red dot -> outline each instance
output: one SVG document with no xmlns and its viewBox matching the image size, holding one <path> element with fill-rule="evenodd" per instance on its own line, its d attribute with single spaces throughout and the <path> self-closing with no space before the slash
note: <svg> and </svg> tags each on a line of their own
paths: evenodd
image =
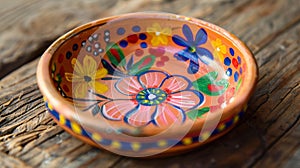
<svg viewBox="0 0 300 168">
<path fill-rule="evenodd" d="M 232 61 L 232 63 L 236 69 L 238 66 L 238 62 L 236 58 L 233 58 Z"/>
<path fill-rule="evenodd" d="M 65 92 L 69 92 L 70 91 L 68 87 L 65 85 L 63 85 L 63 89 Z"/>
<path fill-rule="evenodd" d="M 138 40 L 138 36 L 135 34 L 128 36 L 127 39 L 129 43 L 136 43 Z"/>
<path fill-rule="evenodd" d="M 160 58 L 162 59 L 160 60 L 165 62 L 169 60 L 169 57 L 167 56 L 163 56 Z"/>
<path fill-rule="evenodd" d="M 143 55 L 144 53 L 144 51 L 140 49 L 138 49 L 135 51 L 135 55 L 138 56 L 138 57 Z"/>
<path fill-rule="evenodd" d="M 164 66 L 164 62 L 162 61 L 158 61 L 156 64 L 157 67 L 161 67 Z"/>
</svg>

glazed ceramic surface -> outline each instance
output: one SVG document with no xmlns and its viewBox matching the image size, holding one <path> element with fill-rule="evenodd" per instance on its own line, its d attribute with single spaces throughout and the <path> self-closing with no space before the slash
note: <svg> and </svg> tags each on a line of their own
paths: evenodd
<svg viewBox="0 0 300 168">
<path fill-rule="evenodd" d="M 131 156 L 148 156 L 163 153 L 181 151 L 209 141 L 215 136 L 224 132 L 233 126 L 246 109 L 246 104 L 253 90 L 257 77 L 256 63 L 248 49 L 241 42 L 228 32 L 214 25 L 196 19 L 170 14 L 140 13 L 113 17 L 96 21 L 82 26 L 71 31 L 56 41 L 45 53 L 40 62 L 38 70 L 38 83 L 45 98 L 48 109 L 54 117 L 65 129 L 86 141 L 119 154 Z M 130 154 L 134 151 L 141 153 Z"/>
</svg>

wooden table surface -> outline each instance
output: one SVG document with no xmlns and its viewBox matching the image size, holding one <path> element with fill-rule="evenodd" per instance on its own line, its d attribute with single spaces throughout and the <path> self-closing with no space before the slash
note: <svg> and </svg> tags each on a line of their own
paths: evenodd
<svg viewBox="0 0 300 168">
<path fill-rule="evenodd" d="M 1 0 L 0 13 L 0 167 L 128 167 L 169 167 L 173 168 L 184 167 L 284 167 L 300 167 L 300 73 L 300 0 L 176 0 L 103 0 L 99 1 L 95 0 L 78 1 L 72 0 Z M 258 86 L 249 103 L 249 108 L 243 121 L 227 134 L 219 139 L 192 152 L 170 158 L 145 160 L 122 157 L 105 151 L 94 148 L 73 137 L 57 126 L 45 110 L 42 98 L 36 83 L 36 68 L 39 58 L 43 52 L 55 39 L 69 30 L 81 24 L 107 16 L 136 11 L 165 11 L 198 18 L 214 23 L 228 30 L 236 35 L 249 46 L 258 62 L 260 74 Z"/>
</svg>

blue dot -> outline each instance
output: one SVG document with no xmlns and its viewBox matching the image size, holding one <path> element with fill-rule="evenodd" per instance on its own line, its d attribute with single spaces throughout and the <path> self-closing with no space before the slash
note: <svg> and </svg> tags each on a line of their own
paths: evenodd
<svg viewBox="0 0 300 168">
<path fill-rule="evenodd" d="M 119 45 L 124 48 L 127 47 L 128 43 L 126 40 L 121 40 L 123 41 L 120 41 Z"/>
<path fill-rule="evenodd" d="M 239 76 L 238 72 L 235 72 L 234 75 L 234 81 L 237 82 L 239 77 Z"/>
<path fill-rule="evenodd" d="M 240 70 L 239 71 L 241 75 L 243 71 L 241 67 L 240 66 Z"/>
<path fill-rule="evenodd" d="M 231 62 L 230 58 L 226 57 L 224 60 L 224 64 L 227 66 L 230 66 Z"/>
<path fill-rule="evenodd" d="M 231 55 L 234 56 L 234 51 L 231 47 L 229 50 Z"/>
<path fill-rule="evenodd" d="M 147 48 L 147 43 L 145 42 L 143 42 L 140 44 L 141 48 Z"/>
<path fill-rule="evenodd" d="M 122 27 L 120 28 L 118 28 L 117 33 L 119 35 L 123 35 L 125 33 L 125 29 Z"/>
<path fill-rule="evenodd" d="M 140 30 L 140 27 L 136 25 L 137 26 L 133 26 L 132 29 L 132 31 L 137 32 L 141 31 Z"/>
<path fill-rule="evenodd" d="M 239 55 L 237 58 L 239 64 L 241 64 L 241 57 Z"/>
<path fill-rule="evenodd" d="M 72 53 L 69 51 L 67 51 L 66 54 L 66 58 L 69 59 L 72 57 Z"/>
<path fill-rule="evenodd" d="M 146 34 L 142 33 L 139 35 L 139 37 L 141 40 L 145 40 L 147 38 Z"/>
<path fill-rule="evenodd" d="M 74 44 L 72 47 L 72 50 L 75 51 L 78 49 L 78 44 Z"/>
<path fill-rule="evenodd" d="M 226 72 L 226 74 L 227 76 L 231 76 L 232 74 L 232 69 L 230 68 L 228 68 Z"/>
</svg>

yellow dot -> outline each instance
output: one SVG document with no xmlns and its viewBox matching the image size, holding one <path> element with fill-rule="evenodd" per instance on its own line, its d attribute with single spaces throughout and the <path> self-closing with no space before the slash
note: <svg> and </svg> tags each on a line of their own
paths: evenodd
<svg viewBox="0 0 300 168">
<path fill-rule="evenodd" d="M 76 64 L 77 60 L 78 59 L 74 58 L 71 60 L 71 64 L 74 64 L 72 65 Z"/>
<path fill-rule="evenodd" d="M 48 101 L 48 107 L 52 112 L 53 108 L 52 103 L 51 105 Z"/>
<path fill-rule="evenodd" d="M 121 146 L 120 142 L 116 141 L 112 141 L 111 146 L 113 148 L 119 149 Z"/>
<path fill-rule="evenodd" d="M 65 125 L 66 121 L 65 117 L 63 115 L 59 115 L 59 122 L 63 125 Z"/>
<path fill-rule="evenodd" d="M 160 94 L 160 90 L 156 90 L 157 95 L 159 92 Z"/>
<path fill-rule="evenodd" d="M 162 98 L 163 97 L 167 96 L 165 94 L 161 94 Z"/>
<path fill-rule="evenodd" d="M 44 97 L 43 95 L 43 99 L 46 103 L 47 99 L 45 96 Z"/>
<path fill-rule="evenodd" d="M 234 121 L 234 123 L 238 122 L 239 118 L 239 116 L 235 116 L 234 119 L 233 123 Z"/>
<path fill-rule="evenodd" d="M 161 140 L 157 142 L 158 146 L 162 147 L 167 145 L 167 142 L 165 140 Z"/>
<path fill-rule="evenodd" d="M 221 131 L 225 129 L 226 127 L 226 125 L 225 124 L 221 124 L 218 126 L 218 130 Z"/>
<path fill-rule="evenodd" d="M 149 103 L 149 100 L 143 100 L 143 103 Z M 151 102 L 150 101 L 150 103 L 151 103 Z"/>
<path fill-rule="evenodd" d="M 92 139 L 99 142 L 103 139 L 102 138 L 99 134 L 95 133 L 92 134 Z"/>
<path fill-rule="evenodd" d="M 201 136 L 202 141 L 203 140 L 207 140 L 210 136 L 210 132 L 204 132 Z"/>
<path fill-rule="evenodd" d="M 131 145 L 131 146 L 133 150 L 134 151 L 138 151 L 139 150 L 141 146 L 140 143 L 136 142 L 133 142 Z"/>
<path fill-rule="evenodd" d="M 163 100 L 163 97 L 158 97 L 159 100 Z"/>
<path fill-rule="evenodd" d="M 187 137 L 183 139 L 182 142 L 184 145 L 188 145 L 192 143 L 192 138 L 191 137 Z"/>
<path fill-rule="evenodd" d="M 78 134 L 81 134 L 81 130 L 82 131 L 80 127 L 77 123 L 73 122 L 71 122 L 71 127 L 74 132 Z"/>
</svg>

